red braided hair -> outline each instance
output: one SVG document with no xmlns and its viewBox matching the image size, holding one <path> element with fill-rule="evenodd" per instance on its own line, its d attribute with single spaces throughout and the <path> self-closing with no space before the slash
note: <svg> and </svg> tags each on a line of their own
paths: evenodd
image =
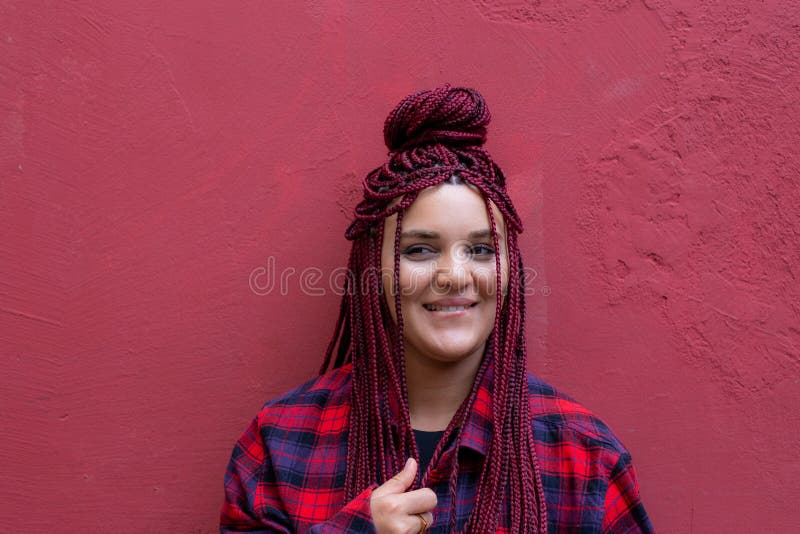
<svg viewBox="0 0 800 534">
<path fill-rule="evenodd" d="M 368 174 L 364 181 L 364 198 L 355 209 L 355 219 L 344 235 L 353 242 L 348 267 L 348 277 L 335 330 L 320 372 L 353 362 L 350 423 L 345 491 L 348 501 L 374 482 L 381 484 L 401 470 L 407 456 L 419 457 L 410 423 L 399 291 L 395 291 L 396 324 L 391 317 L 382 294 L 381 247 L 385 218 L 397 213 L 397 226 L 394 243 L 394 287 L 398 287 L 399 245 L 403 213 L 424 189 L 455 178 L 475 186 L 485 198 L 495 249 L 499 251 L 497 225 L 490 204 L 497 206 L 506 221 L 510 278 L 505 299 L 498 298 L 493 330 L 471 392 L 459 408 L 434 453 L 435 458 L 455 431 L 456 444 L 460 440 L 462 424 L 472 407 L 481 379 L 490 364 L 493 370 L 492 411 L 493 431 L 478 486 L 475 504 L 465 527 L 468 532 L 494 532 L 499 524 L 503 497 L 508 503 L 510 532 L 547 532 L 545 500 L 532 434 L 526 377 L 525 312 L 523 266 L 517 238 L 523 227 L 506 190 L 504 174 L 482 147 L 490 114 L 483 98 L 475 89 L 445 87 L 417 92 L 402 100 L 387 117 L 384 128 L 385 142 L 390 151 L 388 161 Z M 458 471 L 457 455 L 453 455 L 450 477 L 451 502 L 450 531 L 456 530 L 455 499 Z M 387 402 L 380 401 L 391 396 L 399 401 L 401 420 L 397 429 L 392 426 Z M 498 253 L 495 267 L 500 288 L 501 267 Z"/>
</svg>

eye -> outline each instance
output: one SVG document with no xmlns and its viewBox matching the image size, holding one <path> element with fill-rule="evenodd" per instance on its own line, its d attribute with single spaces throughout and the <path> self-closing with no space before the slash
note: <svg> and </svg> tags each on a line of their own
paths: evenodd
<svg viewBox="0 0 800 534">
<path fill-rule="evenodd" d="M 436 254 L 436 251 L 431 247 L 427 245 L 412 245 L 407 247 L 401 251 L 401 255 L 408 257 L 411 259 L 425 259 L 431 256 Z"/>
<path fill-rule="evenodd" d="M 494 247 L 486 244 L 477 244 L 470 247 L 469 253 L 474 257 L 478 259 L 487 259 L 493 257 L 495 253 Z"/>
</svg>

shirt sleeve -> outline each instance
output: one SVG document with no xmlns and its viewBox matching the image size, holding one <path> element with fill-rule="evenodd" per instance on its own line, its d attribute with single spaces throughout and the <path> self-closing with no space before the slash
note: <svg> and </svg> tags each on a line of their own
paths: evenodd
<svg viewBox="0 0 800 534">
<path fill-rule="evenodd" d="M 279 533 L 288 534 L 294 533 L 293 522 L 282 505 L 278 490 L 279 482 L 275 478 L 268 452 L 261 435 L 259 421 L 257 416 L 235 444 L 225 475 L 225 499 L 221 510 L 220 529 L 221 534 L 236 532 Z M 372 484 L 326 521 L 312 526 L 306 531 L 315 534 L 326 534 L 350 532 L 375 532 L 370 509 L 370 499 L 372 491 L 378 484 Z"/>
<path fill-rule="evenodd" d="M 370 500 L 372 491 L 378 486 L 374 484 L 364 490 L 328 520 L 323 523 L 314 526 L 307 532 L 315 534 L 354 533 L 365 533 L 374 534 L 376 531 L 372 520 L 370 508 Z"/>
<path fill-rule="evenodd" d="M 630 454 L 625 450 L 620 456 L 611 473 L 609 484 L 605 498 L 602 532 L 606 534 L 637 533 L 654 533 L 653 527 L 641 501 L 636 473 L 632 463 Z"/>
</svg>

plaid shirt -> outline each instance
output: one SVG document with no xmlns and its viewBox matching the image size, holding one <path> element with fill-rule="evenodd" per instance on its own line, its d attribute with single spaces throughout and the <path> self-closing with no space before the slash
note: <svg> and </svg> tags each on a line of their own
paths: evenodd
<svg viewBox="0 0 800 534">
<path fill-rule="evenodd" d="M 267 403 L 235 445 L 225 477 L 225 499 L 221 515 L 221 532 L 250 531 L 292 533 L 375 532 L 370 513 L 370 496 L 377 483 L 367 488 L 350 502 L 344 503 L 351 364 L 329 372 Z M 534 439 L 546 500 L 549 532 L 649 533 L 654 531 L 640 499 L 637 479 L 629 453 L 606 425 L 584 407 L 546 383 L 529 374 L 528 383 Z M 479 476 L 491 433 L 491 365 L 485 374 L 459 444 L 459 477 L 457 489 L 456 510 L 459 531 L 463 530 L 473 505 Z M 437 495 L 438 501 L 429 533 L 447 533 L 451 502 L 447 468 L 457 447 L 451 443 L 429 470 L 427 484 Z M 501 518 L 499 532 L 509 531 Z"/>
</svg>

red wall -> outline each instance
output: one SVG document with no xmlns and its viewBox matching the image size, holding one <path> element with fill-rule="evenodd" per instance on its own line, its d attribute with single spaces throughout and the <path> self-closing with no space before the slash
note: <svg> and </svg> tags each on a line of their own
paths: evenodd
<svg viewBox="0 0 800 534">
<path fill-rule="evenodd" d="M 118 1 L 91 8 L 73 3 L 0 0 L 0 332 L 3 370 L 0 386 L 0 521 L 3 531 L 215 531 L 224 469 L 233 442 L 265 400 L 314 375 L 333 326 L 339 298 L 330 291 L 315 297 L 298 280 L 300 270 L 317 266 L 325 278 L 346 260 L 348 245 L 342 236 L 364 174 L 383 160 L 382 120 L 406 93 L 448 81 L 480 88 L 495 115 L 488 147 L 506 172 L 527 228 L 523 243 L 528 265 L 536 270 L 529 325 L 532 370 L 575 396 L 606 419 L 632 451 L 647 508 L 660 532 L 787 532 L 797 527 L 800 430 L 799 114 L 800 9 L 794 1 L 732 2 L 706 6 L 687 0 L 539 2 L 515 0 L 357 2 L 340 0 L 306 2 Z M 283 291 L 253 292 L 248 279 L 272 257 L 275 270 L 297 269 Z"/>
</svg>

